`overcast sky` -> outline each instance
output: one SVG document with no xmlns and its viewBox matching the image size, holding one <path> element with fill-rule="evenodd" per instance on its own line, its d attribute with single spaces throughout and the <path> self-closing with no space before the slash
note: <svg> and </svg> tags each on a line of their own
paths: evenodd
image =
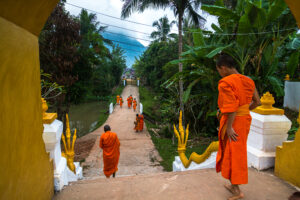
<svg viewBox="0 0 300 200">
<path fill-rule="evenodd" d="M 113 32 L 121 32 L 126 35 L 129 35 L 133 37 L 142 38 L 137 40 L 146 46 L 150 43 L 146 40 L 150 40 L 148 33 L 149 34 L 156 29 L 154 28 L 124 21 L 97 14 L 97 20 L 103 23 L 121 27 L 134 30 L 138 32 L 135 32 L 114 27 L 110 27 L 106 30 Z M 123 2 L 120 0 L 67 0 L 67 3 L 73 4 L 81 7 L 102 13 L 120 18 Z M 128 18 L 126 20 L 137 22 L 149 25 L 152 25 L 153 21 L 157 20 L 166 14 L 170 21 L 175 20 L 174 14 L 170 9 L 162 10 L 147 9 L 142 13 L 135 12 Z M 211 30 L 210 26 L 212 22 L 217 24 L 217 20 L 215 17 L 203 14 L 207 21 L 205 27 L 209 30 Z M 76 15 L 80 13 L 81 9 L 70 5 L 66 4 L 65 7 L 71 14 Z M 173 28 L 173 32 L 177 32 L 176 24 Z M 142 41 L 141 39 L 146 39 Z"/>
</svg>

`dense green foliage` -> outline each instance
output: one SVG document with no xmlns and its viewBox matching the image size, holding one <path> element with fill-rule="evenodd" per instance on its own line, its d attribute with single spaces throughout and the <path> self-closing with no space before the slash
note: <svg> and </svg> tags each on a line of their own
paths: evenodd
<svg viewBox="0 0 300 200">
<path fill-rule="evenodd" d="M 217 129 L 218 123 L 215 116 L 217 108 L 218 88 L 217 89 L 218 82 L 221 78 L 216 70 L 216 58 L 220 52 L 224 52 L 232 56 L 236 62 L 236 67 L 241 73 L 250 77 L 254 80 L 260 95 L 269 90 L 275 98 L 278 107 L 282 107 L 283 95 L 283 79 L 288 72 L 294 80 L 299 77 L 299 37 L 296 33 L 297 28 L 296 23 L 289 9 L 283 0 L 275 0 L 271 1 L 263 0 L 249 0 L 225 1 L 219 0 L 213 5 L 202 5 L 201 9 L 209 13 L 218 17 L 219 25 L 212 24 L 212 28 L 214 32 L 191 28 L 186 28 L 187 32 L 184 33 L 188 40 L 183 40 L 186 48 L 181 59 L 171 61 L 163 65 L 169 57 L 160 58 L 161 53 L 150 52 L 151 47 L 156 47 L 158 52 L 162 52 L 164 45 L 156 42 L 151 44 L 148 51 L 137 61 L 135 66 L 138 74 L 143 78 L 145 84 L 150 86 L 155 90 L 156 95 L 160 102 L 160 110 L 163 119 L 161 122 L 166 125 L 174 123 L 179 113 L 179 92 L 178 83 L 182 77 L 185 87 L 183 98 L 185 105 L 184 113 L 185 124 L 190 123 L 190 127 L 192 133 L 201 133 L 205 136 L 217 134 Z M 178 73 L 176 70 L 177 63 L 183 63 L 183 71 Z M 146 59 L 148 55 L 155 55 L 150 59 Z M 189 35 L 192 35 L 192 41 L 189 41 Z M 146 60 L 150 60 L 153 65 L 149 64 Z"/>
<path fill-rule="evenodd" d="M 156 9 L 163 8 L 163 9 L 167 8 L 171 9 L 178 20 L 177 22 L 178 26 L 178 57 L 181 58 L 181 54 L 183 50 L 183 26 L 182 28 L 183 23 L 183 19 L 185 16 L 190 18 L 195 26 L 200 27 L 202 23 L 205 19 L 199 14 L 198 10 L 202 3 L 212 4 L 216 1 L 214 0 L 174 0 L 149 0 L 145 1 L 139 0 L 123 0 L 124 2 L 122 9 L 121 16 L 125 18 L 130 16 L 132 12 L 137 11 L 142 12 L 148 8 L 152 8 Z M 183 82 L 180 78 L 178 83 L 179 89 L 179 96 L 180 108 L 184 113 L 183 94 Z M 178 64 L 178 70 L 180 74 L 183 70 L 182 65 L 180 61 Z"/>
<path fill-rule="evenodd" d="M 137 74 L 141 77 L 143 82 L 150 86 L 156 91 L 160 91 L 160 87 L 162 83 L 169 79 L 172 75 L 178 71 L 176 67 L 166 69 L 167 73 L 164 72 L 163 66 L 167 64 L 170 61 L 177 58 L 177 54 L 178 50 L 177 45 L 177 40 L 173 41 L 165 41 L 161 42 L 155 41 L 149 45 L 148 49 L 141 56 L 136 62 L 133 66 L 133 68 Z"/>
<path fill-rule="evenodd" d="M 116 96 L 122 94 L 122 92 L 124 88 L 124 86 L 120 85 L 118 86 L 112 90 L 112 94 L 110 96 L 106 96 L 106 98 L 104 99 L 102 99 L 102 102 L 106 105 L 106 109 L 110 103 L 113 102 L 114 106 L 116 103 Z M 97 129 L 103 125 L 106 121 L 109 115 L 109 113 L 107 109 L 103 110 L 102 110 L 99 117 L 97 121 L 97 123 L 95 127 L 91 132 Z"/>
<path fill-rule="evenodd" d="M 82 10 L 78 17 L 71 16 L 64 8 L 64 3 L 59 3 L 48 19 L 42 31 L 39 39 L 41 68 L 46 73 L 51 75 L 46 81 L 56 83 L 64 88 L 63 94 L 51 100 L 51 103 L 55 104 L 60 120 L 63 115 L 68 112 L 71 103 L 78 103 L 83 101 L 109 99 L 113 88 L 120 83 L 120 79 L 123 71 L 126 67 L 125 59 L 123 50 L 119 47 L 104 39 L 101 34 L 105 27 L 100 27 L 95 14 L 89 14 L 86 10 Z M 106 46 L 111 45 L 111 52 Z"/>
<path fill-rule="evenodd" d="M 152 140 L 162 159 L 160 163 L 163 167 L 165 171 L 172 171 L 172 162 L 174 161 L 174 157 L 178 156 L 177 147 L 177 143 L 172 141 L 172 136 L 174 135 L 173 131 L 170 131 L 168 126 L 165 126 L 157 122 L 165 120 L 161 119 L 162 111 L 159 96 L 155 93 L 149 88 L 143 87 L 139 88 L 140 99 L 143 104 L 145 120 L 146 125 L 149 132 Z M 217 138 L 202 138 L 195 135 L 191 135 L 189 140 L 186 155 L 189 156 L 192 152 L 203 153 L 206 148 L 210 143 Z M 171 123 L 177 122 L 178 119 L 174 118 L 174 121 L 170 122 L 170 125 L 172 125 Z M 165 114 L 162 116 L 166 116 Z"/>
<path fill-rule="evenodd" d="M 169 38 L 176 37 L 176 34 L 170 34 L 171 29 L 173 25 L 174 23 L 175 25 L 175 21 L 169 22 L 168 18 L 165 16 L 161 18 L 157 21 L 154 21 L 152 25 L 152 26 L 156 28 L 157 30 L 152 32 L 150 37 L 159 41 L 167 41 Z"/>
</svg>

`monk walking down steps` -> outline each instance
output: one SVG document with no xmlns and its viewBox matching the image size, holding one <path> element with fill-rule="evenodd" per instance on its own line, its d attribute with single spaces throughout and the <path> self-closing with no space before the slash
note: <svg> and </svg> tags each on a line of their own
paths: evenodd
<svg viewBox="0 0 300 200">
<path fill-rule="evenodd" d="M 137 103 L 136 99 L 134 98 L 133 103 L 133 107 L 134 113 L 136 111 Z"/>
<path fill-rule="evenodd" d="M 130 95 L 127 99 L 128 108 L 130 109 L 131 107 L 131 100 Z"/>
<path fill-rule="evenodd" d="M 139 130 L 142 131 L 143 131 L 144 121 L 144 117 L 141 113 L 139 116 Z"/>
<path fill-rule="evenodd" d="M 133 98 L 131 94 L 129 98 L 130 98 L 130 107 L 132 107 L 133 102 Z"/>
<path fill-rule="evenodd" d="M 242 199 L 244 196 L 239 187 L 240 184 L 248 184 L 247 149 L 247 139 L 250 128 L 251 120 L 250 111 L 260 105 L 260 99 L 253 81 L 249 77 L 239 74 L 235 67 L 235 62 L 233 58 L 225 54 L 221 54 L 217 61 L 216 67 L 221 77 L 224 77 L 219 81 L 218 88 L 219 92 L 218 103 L 221 112 L 219 117 L 220 119 L 220 124 L 218 136 L 219 138 L 219 148 L 216 161 L 216 171 L 221 173 L 223 177 L 230 180 L 231 184 L 225 186 L 233 195 L 228 199 L 231 200 Z"/>
<path fill-rule="evenodd" d="M 103 171 L 106 177 L 109 178 L 112 174 L 114 179 L 116 173 L 118 170 L 118 165 L 120 153 L 120 143 L 116 133 L 111 132 L 111 129 L 109 125 L 105 125 L 104 127 L 104 131 L 106 131 L 101 135 L 100 139 L 100 143 L 99 145 L 103 150 L 103 162 L 104 164 Z"/>
<path fill-rule="evenodd" d="M 120 106 L 122 109 L 123 102 L 123 98 L 121 96 L 119 100 Z"/>
<path fill-rule="evenodd" d="M 134 129 L 137 133 L 140 129 L 140 121 L 139 114 L 136 114 L 136 121 L 134 123 L 135 127 L 134 125 Z"/>
<path fill-rule="evenodd" d="M 119 104 L 120 98 L 119 94 L 118 96 L 117 94 L 116 100 L 116 104 Z"/>
</svg>

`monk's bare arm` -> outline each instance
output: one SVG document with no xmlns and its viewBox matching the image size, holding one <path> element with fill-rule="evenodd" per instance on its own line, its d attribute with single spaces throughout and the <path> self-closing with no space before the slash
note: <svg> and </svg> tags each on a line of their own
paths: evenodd
<svg viewBox="0 0 300 200">
<path fill-rule="evenodd" d="M 231 112 L 233 113 L 226 113 L 227 117 L 228 115 L 227 123 L 227 127 L 226 132 L 229 139 L 231 142 L 231 140 L 236 141 L 238 136 L 238 135 L 234 130 L 232 126 L 236 115 L 236 112 Z"/>
<path fill-rule="evenodd" d="M 249 109 L 252 110 L 256 108 L 257 106 L 261 105 L 261 104 L 258 92 L 257 93 L 256 87 L 253 94 L 251 105 L 250 103 Z"/>
</svg>

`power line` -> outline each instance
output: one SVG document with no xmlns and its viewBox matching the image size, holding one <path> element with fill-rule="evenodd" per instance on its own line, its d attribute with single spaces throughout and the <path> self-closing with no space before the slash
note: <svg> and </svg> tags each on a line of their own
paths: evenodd
<svg viewBox="0 0 300 200">
<path fill-rule="evenodd" d="M 154 28 L 152 25 L 148 24 L 141 23 L 136 21 L 128 20 L 117 17 L 103 13 L 90 9 L 79 6 L 74 4 L 68 3 L 67 2 L 64 4 L 67 4 L 71 6 L 87 10 L 94 13 L 108 17 L 116 19 L 123 21 L 125 21 L 131 23 L 145 26 L 149 27 Z M 174 30 L 172 31 L 178 31 L 176 30 L 172 29 Z M 166 29 L 170 29 L 168 28 L 163 28 Z M 185 32 L 184 29 L 183 32 Z"/>
<path fill-rule="evenodd" d="M 130 31 L 139 33 L 150 36 L 150 34 L 148 33 L 138 31 L 126 28 L 122 27 L 109 24 L 101 22 L 99 22 L 99 23 L 104 25 L 118 28 Z"/>
<path fill-rule="evenodd" d="M 289 29 L 284 29 L 276 31 L 260 32 L 255 33 L 251 32 L 247 33 L 210 33 L 203 34 L 206 35 L 216 35 L 224 36 L 243 35 L 248 35 L 263 34 L 267 34 L 271 33 L 280 32 L 291 30 L 297 30 L 297 28 L 287 28 Z M 99 12 L 89 9 L 76 5 L 70 3 L 66 3 L 66 4 L 79 8 L 83 9 L 88 10 L 91 12 L 92 12 L 105 16 L 124 21 L 128 22 L 145 26 L 152 27 L 152 28 L 154 27 L 148 24 L 144 24 L 139 22 L 128 20 L 123 19 L 113 16 Z M 150 35 L 149 33 L 141 32 L 135 30 L 129 29 L 126 28 L 113 25 L 103 23 L 101 23 L 105 25 L 114 27 L 119 28 L 126 30 L 135 32 L 147 35 L 151 36 Z M 186 30 L 182 30 L 182 32 L 190 32 L 192 31 Z M 193 33 L 202 33 L 204 32 L 191 32 Z M 173 31 L 175 31 L 174 28 Z M 167 27 L 166 29 L 168 29 Z"/>
<path fill-rule="evenodd" d="M 245 33 L 210 33 L 198 32 L 188 31 L 186 32 L 195 33 L 202 33 L 204 35 L 212 35 L 227 36 L 242 35 L 254 35 L 267 34 L 271 33 L 282 32 L 292 30 L 297 30 L 297 28 L 286 28 L 288 29 L 283 29 L 275 31 L 258 32 L 257 33 L 253 32 Z"/>
<path fill-rule="evenodd" d="M 145 53 L 144 52 L 138 51 L 135 50 L 122 47 L 119 48 L 123 49 L 135 52 L 143 54 L 141 53 Z M 127 52 L 127 51 L 126 50 L 126 52 Z"/>
<path fill-rule="evenodd" d="M 101 32 L 105 32 L 113 34 L 120 35 L 131 38 L 142 40 L 150 42 L 152 42 L 152 40 L 142 39 L 144 38 L 139 38 L 135 37 L 122 34 L 108 31 L 104 30 Z"/>
<path fill-rule="evenodd" d="M 142 47 L 138 45 L 135 45 L 133 44 L 120 41 L 109 39 L 105 38 L 108 40 L 119 43 L 124 44 L 131 46 L 135 46 L 140 48 L 144 48 L 144 49 L 148 47 L 149 46 L 144 46 Z"/>
<path fill-rule="evenodd" d="M 119 46 L 120 48 L 124 50 L 124 49 L 127 50 L 139 53 L 141 53 L 141 54 L 145 52 L 135 50 L 133 49 L 126 48 Z M 127 52 L 126 50 L 125 52 Z"/>
<path fill-rule="evenodd" d="M 141 25 L 153 28 L 153 26 L 151 25 L 138 22 L 129 20 L 121 19 L 121 18 L 106 14 L 93 10 L 89 9 L 76 5 L 69 3 L 66 2 L 65 4 L 66 4 L 79 8 L 87 10 L 91 12 L 97 13 L 97 14 L 112 18 L 117 19 L 119 20 L 128 22 Z"/>
</svg>

